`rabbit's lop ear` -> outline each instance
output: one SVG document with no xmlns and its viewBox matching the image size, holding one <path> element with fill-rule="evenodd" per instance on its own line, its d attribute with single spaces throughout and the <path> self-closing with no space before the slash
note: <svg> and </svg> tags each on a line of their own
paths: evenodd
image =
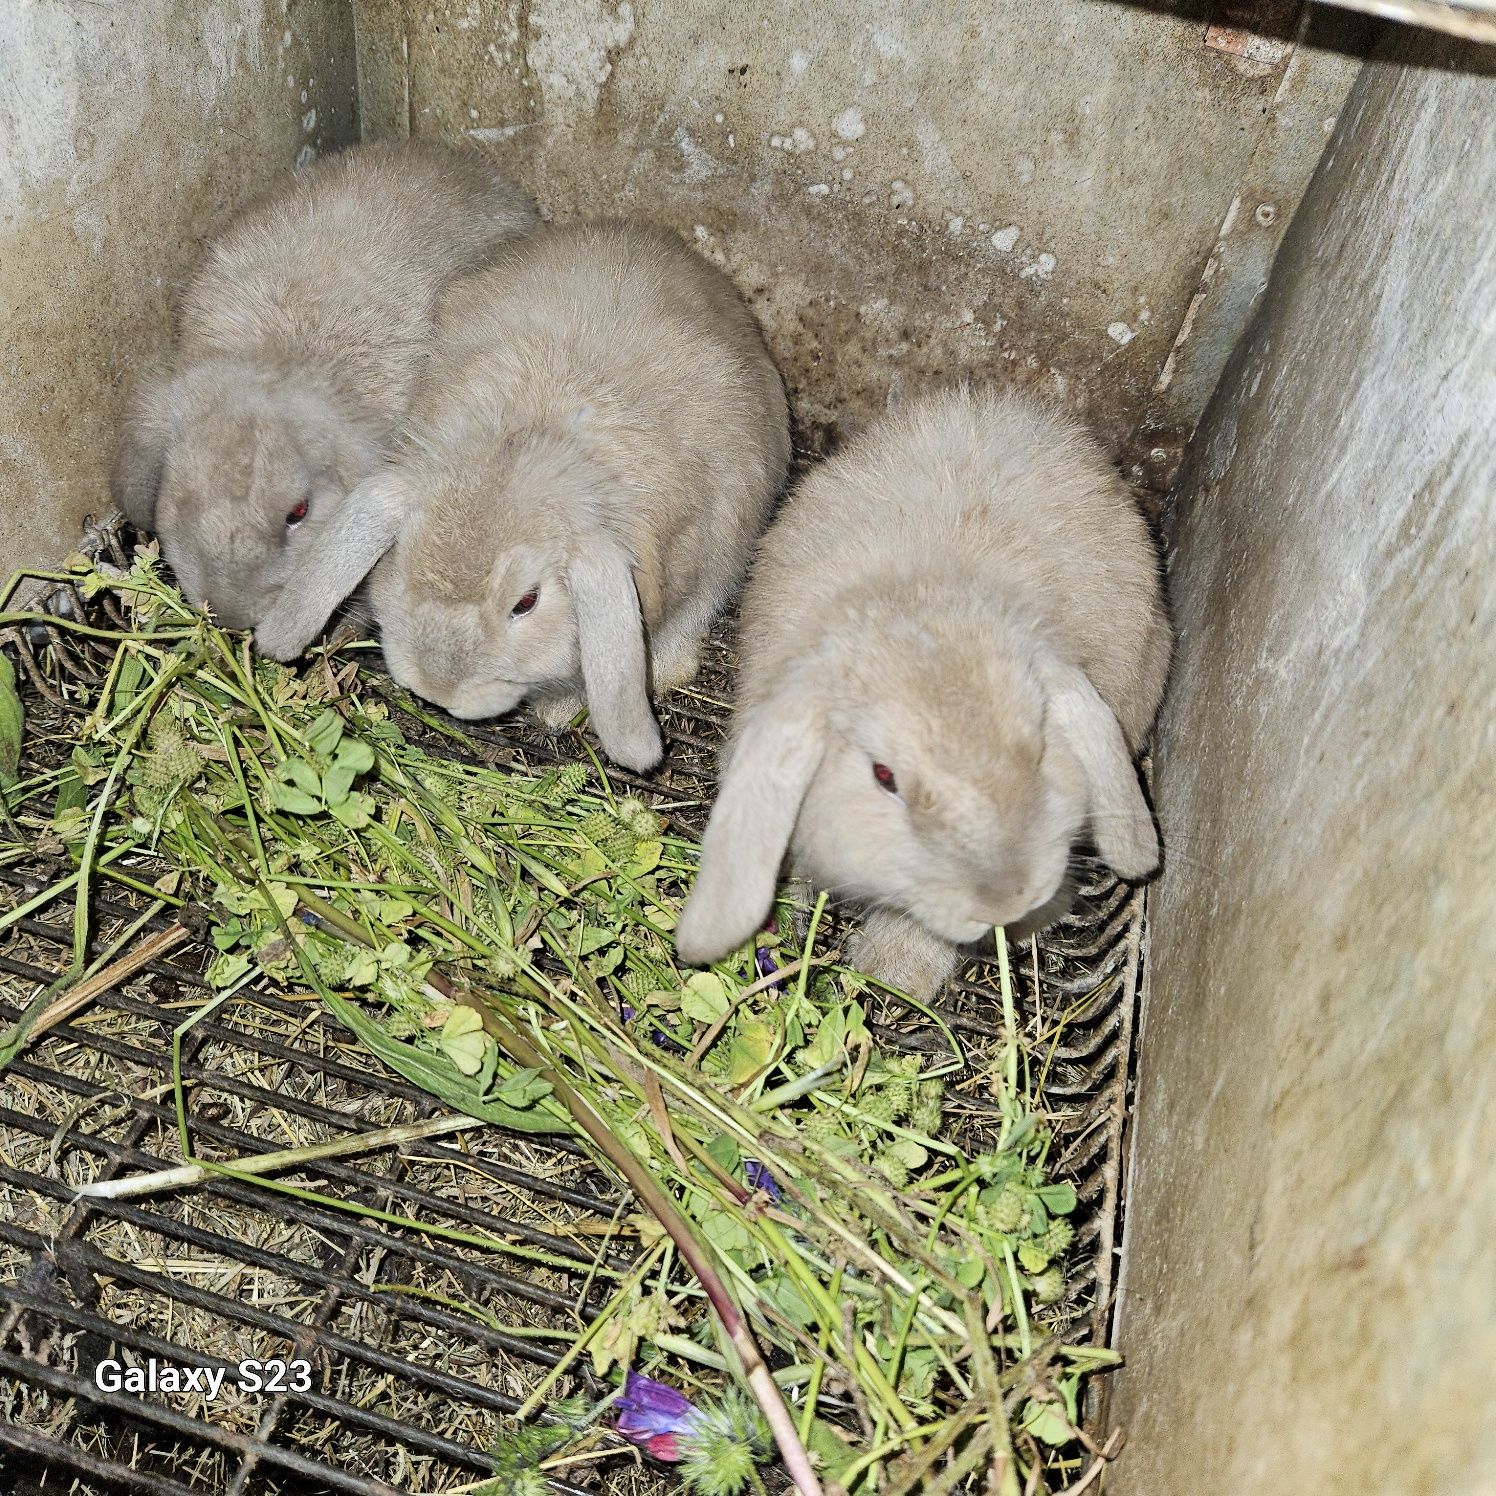
<svg viewBox="0 0 1496 1496">
<path fill-rule="evenodd" d="M 601 534 L 584 535 L 567 573 L 577 620 L 582 674 L 591 721 L 608 756 L 625 768 L 639 773 L 654 767 L 662 757 L 663 743 L 648 695 L 646 644 L 631 558 L 619 541 Z"/>
<path fill-rule="evenodd" d="M 110 481 L 112 501 L 132 524 L 144 529 L 151 529 L 167 449 L 173 437 L 173 423 L 168 413 L 171 386 L 159 375 L 147 379 L 138 386 L 127 406 Z"/>
<path fill-rule="evenodd" d="M 1089 784 L 1091 833 L 1103 860 L 1121 877 L 1132 881 L 1146 877 L 1157 868 L 1160 853 L 1158 836 L 1118 721 L 1081 670 L 1052 660 L 1044 670 L 1050 720 L 1081 765 Z"/>
<path fill-rule="evenodd" d="M 255 646 L 269 658 L 286 661 L 296 658 L 321 632 L 335 608 L 352 593 L 395 542 L 410 504 L 406 493 L 392 473 L 379 473 L 354 488 L 325 523 L 310 535 L 296 566 L 255 631 Z"/>
<path fill-rule="evenodd" d="M 703 839 L 700 871 L 675 933 L 679 960 L 695 966 L 716 960 L 754 934 L 772 903 L 781 865 L 806 793 L 826 750 L 822 717 L 805 690 L 787 686 L 755 710 L 739 732 L 724 773 Z"/>
</svg>

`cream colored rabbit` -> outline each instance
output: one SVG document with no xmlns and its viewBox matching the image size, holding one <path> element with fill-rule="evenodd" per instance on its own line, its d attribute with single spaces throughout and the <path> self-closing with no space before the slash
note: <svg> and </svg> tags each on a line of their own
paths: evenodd
<svg viewBox="0 0 1496 1496">
<path fill-rule="evenodd" d="M 114 501 L 133 522 L 156 531 L 184 593 L 233 628 L 260 621 L 303 552 L 339 542 L 341 503 L 354 486 L 378 467 L 411 403 L 438 293 L 455 274 L 484 264 L 499 245 L 539 222 L 530 199 L 480 156 L 434 145 L 408 143 L 362 145 L 309 166 L 238 217 L 212 242 L 180 301 L 173 363 L 140 383 L 128 410 L 113 479 Z"/>
<path fill-rule="evenodd" d="M 258 635 L 263 649 L 281 657 L 304 646 L 377 560 L 368 588 L 392 676 L 463 719 L 501 716 L 528 698 L 556 725 L 586 704 L 606 753 L 625 767 L 642 771 L 657 762 L 663 748 L 649 698 L 694 676 L 702 637 L 733 591 L 784 479 L 790 450 L 784 390 L 751 315 L 725 277 L 672 235 L 611 222 L 545 230 L 506 249 L 493 267 L 456 283 L 444 298 L 435 353 L 403 449 L 390 469 L 361 488 L 349 502 L 346 548 L 311 555 Z"/>
<path fill-rule="evenodd" d="M 738 713 L 716 804 L 705 834 L 700 874 L 677 930 L 680 959 L 695 964 L 718 958 L 752 935 L 767 914 L 787 847 L 799 873 L 870 911 L 851 958 L 865 971 L 918 997 L 932 996 L 952 970 L 958 947 L 986 938 L 995 925 L 1036 928 L 1065 909 L 1065 878 L 1074 843 L 1088 830 L 1103 859 L 1123 878 L 1140 879 L 1156 868 L 1159 842 L 1132 763 L 1158 707 L 1172 650 L 1156 559 L 1141 515 L 1101 452 L 1071 421 L 1017 397 L 962 390 L 912 402 L 876 424 L 801 482 L 760 548 L 743 605 Z"/>
</svg>

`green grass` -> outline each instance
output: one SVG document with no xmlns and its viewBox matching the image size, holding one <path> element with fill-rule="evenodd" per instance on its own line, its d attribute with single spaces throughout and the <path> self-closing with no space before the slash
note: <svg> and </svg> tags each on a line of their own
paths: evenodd
<svg viewBox="0 0 1496 1496">
<path fill-rule="evenodd" d="M 177 1033 L 249 982 L 314 993 L 376 1058 L 464 1115 L 495 1126 L 572 1136 L 635 1195 L 640 1252 L 629 1270 L 597 1263 L 612 1296 L 528 1405 L 537 1412 L 576 1357 L 611 1379 L 631 1366 L 680 1388 L 731 1423 L 733 1388 L 748 1389 L 801 1487 L 834 1480 L 850 1492 L 938 1492 L 984 1481 L 1001 1496 L 1052 1489 L 1055 1449 L 1073 1440 L 1079 1382 L 1110 1355 L 1061 1345 L 1045 1332 L 1046 1306 L 1060 1297 L 1074 1190 L 1044 1177 L 1047 1134 L 1020 1082 L 1020 1044 L 1002 940 L 1004 1042 L 995 1054 L 950 1059 L 942 1070 L 878 1044 L 869 1028 L 867 982 L 826 959 L 811 934 L 794 948 L 760 936 L 780 974 L 762 978 L 751 947 L 701 973 L 676 967 L 671 936 L 698 854 L 640 799 L 618 797 L 582 763 L 546 773 L 507 772 L 436 756 L 399 728 L 387 681 L 313 667 L 301 673 L 262 660 L 186 606 L 144 555 L 124 578 L 79 567 L 82 591 L 112 590 L 132 621 L 123 632 L 55 620 L 113 655 L 66 767 L 30 771 L 14 677 L 0 673 L 0 785 L 8 786 L 0 860 L 40 837 L 61 842 L 74 869 L 25 907 L 73 903 L 72 962 L 0 1042 L 0 1067 L 25 1048 L 41 1015 L 118 951 L 90 963 L 90 891 L 105 880 L 151 893 L 153 914 L 198 904 L 207 911 L 216 997 Z M 517 1489 L 515 1470 L 559 1469 L 607 1449 L 596 1410 L 497 1450 L 495 1491 Z M 980 1064 L 1002 1120 L 991 1145 L 972 1155 L 951 1140 L 942 1112 L 945 1082 L 969 1064 Z M 758 1487 L 761 1474 L 700 1457 L 681 1471 L 703 1493 Z M 179 1187 L 232 1166 L 197 1160 L 177 1069 L 182 1162 L 201 1171 L 136 1187 Z M 517 1244 L 386 1214 L 380 1220 L 511 1254 Z M 255 1172 L 238 1176 L 336 1209 L 352 1207 Z M 750 1160 L 767 1172 L 779 1196 L 749 1183 Z"/>
</svg>

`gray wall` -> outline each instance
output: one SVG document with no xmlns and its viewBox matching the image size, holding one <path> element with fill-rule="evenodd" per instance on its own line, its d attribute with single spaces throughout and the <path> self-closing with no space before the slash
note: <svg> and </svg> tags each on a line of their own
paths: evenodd
<svg viewBox="0 0 1496 1496">
<path fill-rule="evenodd" d="M 360 76 L 367 134 L 433 134 L 480 143 L 555 215 L 626 214 L 673 227 L 726 269 L 755 303 L 788 381 L 805 439 L 881 409 L 890 388 L 912 389 L 962 373 L 1042 388 L 1084 414 L 1128 452 L 1162 473 L 1198 415 L 1238 334 L 1359 63 L 1329 48 L 1354 45 L 1366 30 L 1361 18 L 1291 0 L 1254 0 L 1260 36 L 1209 24 L 1196 0 L 1119 4 L 1103 0 L 945 0 L 934 6 L 882 0 L 358 0 Z"/>
<path fill-rule="evenodd" d="M 1125 1356 L 1112 1407 L 1130 1440 L 1107 1490 L 1132 1496 L 1322 1492 L 1467 1496 L 1490 1489 L 1496 1462 L 1496 1004 L 1496 715 L 1496 56 L 1405 39 L 1407 66 L 1378 62 L 1363 73 L 1280 256 L 1259 317 L 1202 425 L 1183 486 L 1172 578 L 1182 645 L 1159 739 L 1157 790 L 1170 852 L 1155 904 L 1152 992 L 1145 1018 L 1119 1330 Z"/>
<path fill-rule="evenodd" d="M 83 0 L 6 0 L 0 7 L 0 581 L 22 565 L 55 564 L 77 545 L 86 517 L 108 514 L 107 473 L 122 392 L 131 370 L 169 339 L 171 294 L 207 235 L 240 203 L 309 152 L 350 139 L 355 125 L 352 15 L 346 0 L 302 0 L 290 8 L 276 0 L 135 0 L 115 5 Z"/>
</svg>

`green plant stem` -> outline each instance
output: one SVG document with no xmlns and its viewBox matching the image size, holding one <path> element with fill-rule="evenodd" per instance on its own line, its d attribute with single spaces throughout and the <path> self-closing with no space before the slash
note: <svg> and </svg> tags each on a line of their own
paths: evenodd
<svg viewBox="0 0 1496 1496">
<path fill-rule="evenodd" d="M 678 1252 L 702 1286 L 739 1361 L 742 1373 L 768 1423 L 792 1480 L 802 1496 L 821 1496 L 821 1487 L 783 1399 L 739 1309 L 708 1256 L 651 1173 L 611 1131 L 587 1101 L 576 1092 L 538 1050 L 506 1021 L 498 1019 L 498 1041 L 518 1063 L 534 1069 L 553 1086 L 555 1093 L 580 1128 L 613 1163 L 674 1242 Z"/>
<path fill-rule="evenodd" d="M 489 1124 L 463 1115 L 428 1119 L 335 1138 L 319 1143 L 226 1161 L 221 1164 L 244 1176 L 259 1175 L 388 1147 L 460 1131 L 480 1131 Z M 141 1174 L 96 1182 L 79 1187 L 75 1194 L 92 1198 L 127 1199 L 193 1186 L 209 1178 L 212 1171 L 200 1163 L 190 1163 Z"/>
</svg>

